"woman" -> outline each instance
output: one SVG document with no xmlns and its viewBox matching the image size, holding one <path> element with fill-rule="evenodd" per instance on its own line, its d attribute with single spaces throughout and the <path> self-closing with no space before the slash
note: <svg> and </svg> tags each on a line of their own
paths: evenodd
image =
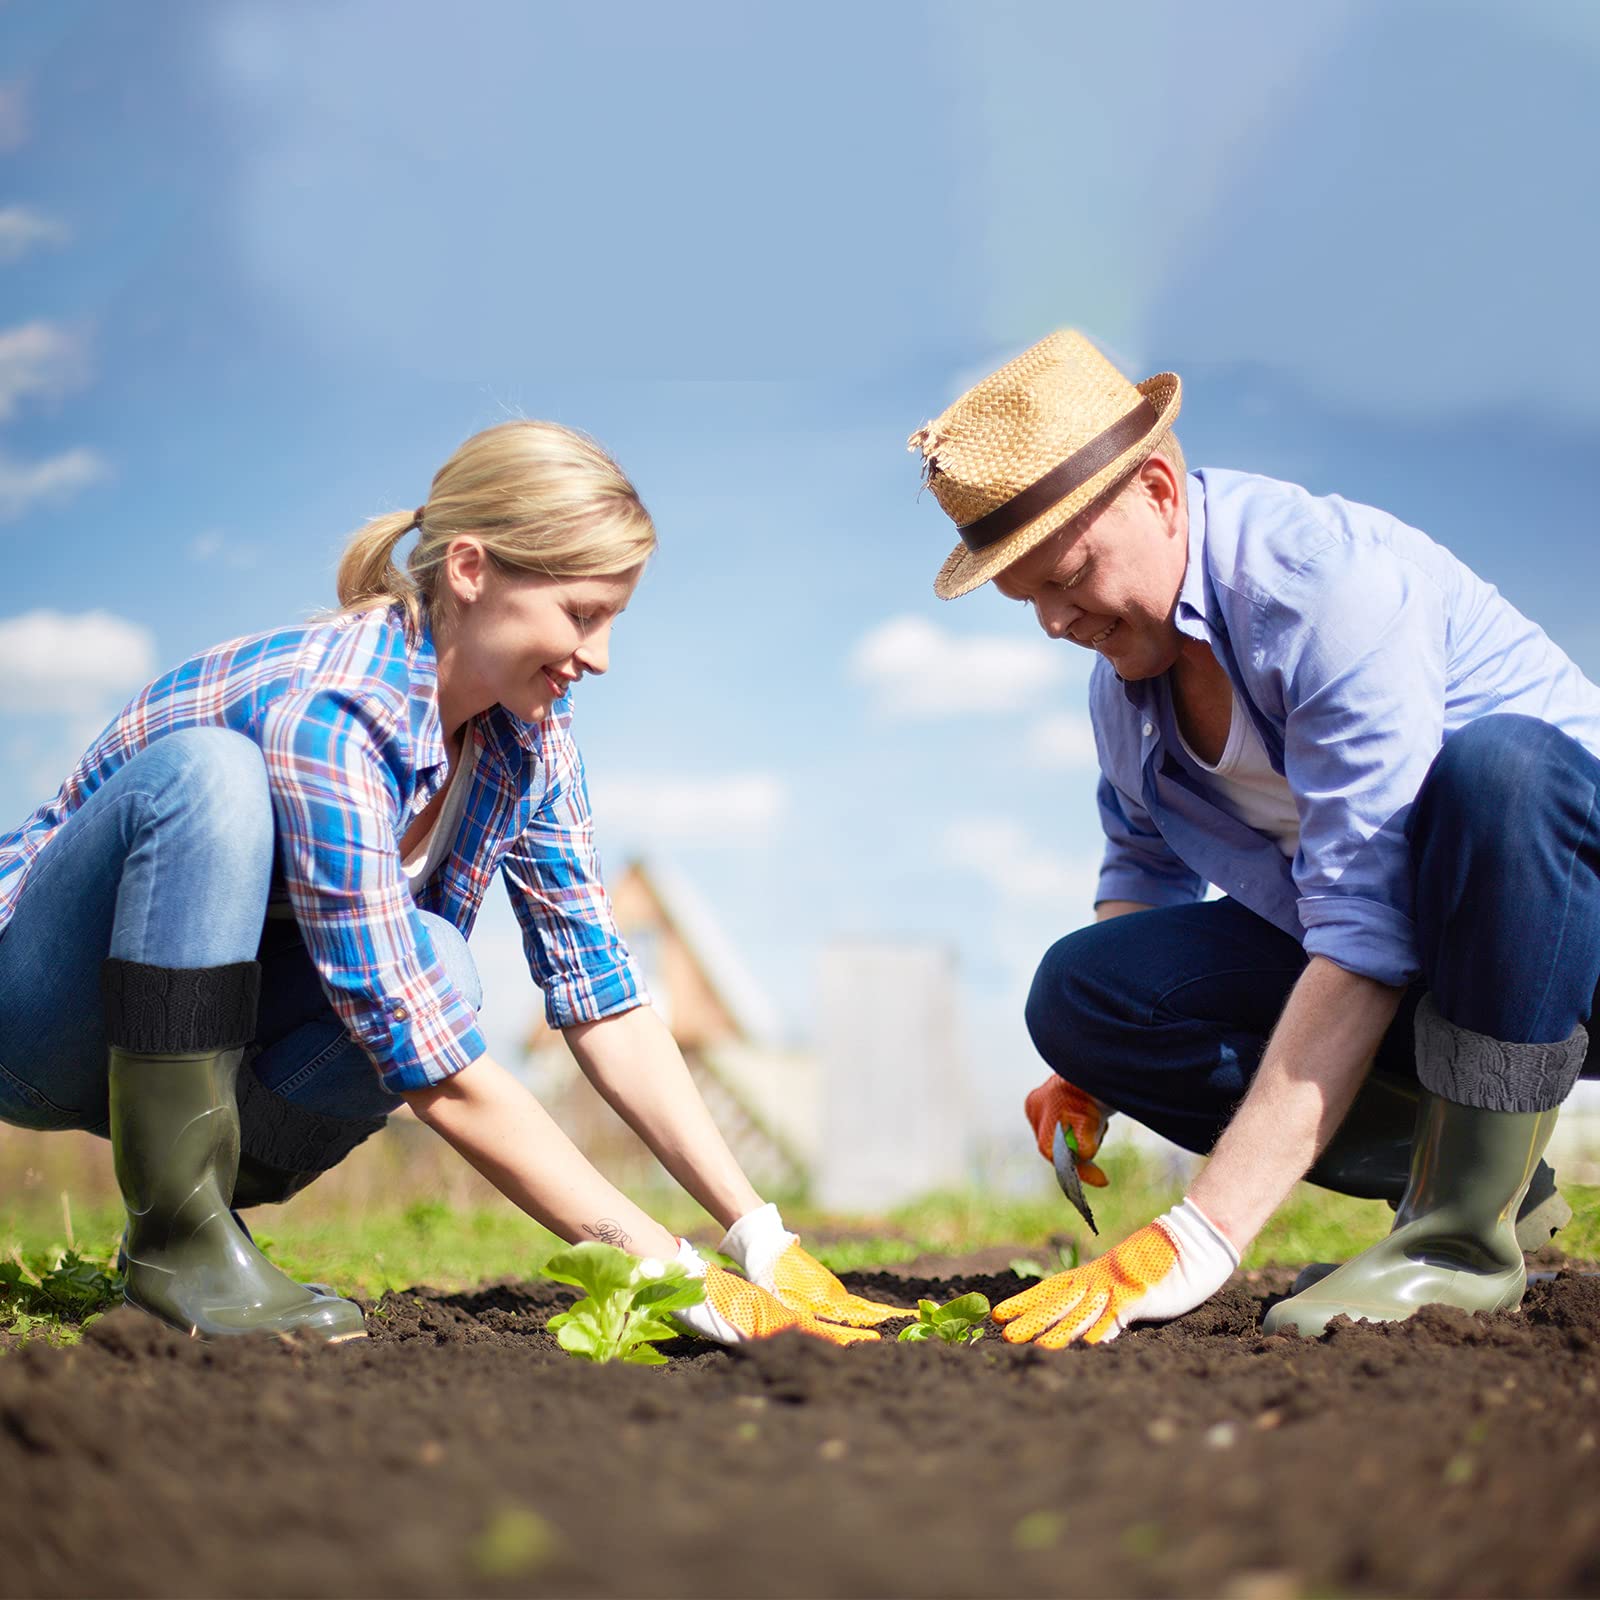
<svg viewBox="0 0 1600 1600">
<path fill-rule="evenodd" d="M 564 1239 L 601 1238 L 643 1257 L 676 1258 L 707 1282 L 706 1304 L 685 1315 L 697 1332 L 728 1342 L 792 1326 L 844 1343 L 898 1311 L 851 1297 L 761 1202 L 713 1124 L 620 939 L 598 873 L 582 767 L 570 730 L 572 685 L 607 668 L 610 633 L 656 544 L 653 526 L 631 483 L 596 444 L 550 423 L 518 420 L 476 434 L 437 472 L 424 507 L 375 519 L 354 537 L 339 567 L 337 616 L 216 646 L 147 686 L 96 740 L 58 794 L 0 842 L 0 1118 L 30 1128 L 84 1127 L 109 1138 L 127 1211 L 127 1300 L 202 1337 L 303 1329 L 332 1340 L 363 1334 L 358 1306 L 285 1277 L 255 1247 L 236 1209 L 288 1196 L 341 1159 L 404 1101 L 506 1195 Z M 729 1231 L 722 1245 L 752 1281 L 713 1268 L 598 1175 L 526 1090 L 488 1054 L 476 1018 L 481 993 L 465 942 L 494 868 L 501 869 L 522 927 L 531 972 L 583 1070 L 671 1172 Z M 418 539 L 402 573 L 393 552 L 414 529 Z"/>
</svg>

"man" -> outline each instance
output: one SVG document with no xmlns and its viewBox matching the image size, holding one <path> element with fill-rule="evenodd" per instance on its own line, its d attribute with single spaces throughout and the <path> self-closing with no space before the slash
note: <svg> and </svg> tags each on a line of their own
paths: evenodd
<svg viewBox="0 0 1600 1600">
<path fill-rule="evenodd" d="M 934 494 L 962 535 L 935 584 L 947 600 L 989 583 L 1031 609 L 1048 636 L 1097 651 L 1090 693 L 1106 848 L 1094 923 L 1047 952 L 1027 1003 L 1030 1034 L 1057 1076 L 1028 1098 L 1042 1150 L 1069 1127 L 1085 1178 L 1111 1110 L 1123 1111 L 1210 1159 L 1179 1206 L 1089 1265 L 1054 1276 L 995 1308 L 1008 1339 L 1052 1345 L 1109 1339 L 1131 1322 L 1177 1316 L 1212 1295 L 1300 1177 L 1399 1202 L 1391 1235 L 1272 1309 L 1267 1330 L 1318 1334 L 1335 1314 L 1393 1321 L 1432 1301 L 1491 1311 L 1517 1305 L 1527 1281 L 1513 1218 L 1547 1239 L 1562 1203 L 1541 1166 L 1544 1194 L 1527 1195 L 1561 1105 L 1584 1066 L 1600 951 L 1600 693 L 1539 629 L 1441 547 L 1380 511 L 1257 476 L 1206 469 L 1188 475 L 1174 433 L 1182 384 L 1170 373 L 1133 386 L 1078 333 L 1057 332 L 985 380 L 911 438 Z"/>
</svg>

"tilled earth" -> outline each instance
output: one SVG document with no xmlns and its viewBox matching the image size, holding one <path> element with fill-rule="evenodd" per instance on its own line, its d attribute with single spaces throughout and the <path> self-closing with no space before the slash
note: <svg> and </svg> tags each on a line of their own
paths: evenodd
<svg viewBox="0 0 1600 1600">
<path fill-rule="evenodd" d="M 1520 1313 L 1481 1318 L 1434 1308 L 1399 1326 L 1337 1325 L 1318 1343 L 1261 1336 L 1260 1318 L 1289 1273 L 1243 1274 L 1197 1313 L 1102 1346 L 1050 1354 L 989 1339 L 969 1348 L 887 1342 L 841 1350 L 789 1336 L 733 1353 L 681 1341 L 666 1368 L 598 1367 L 566 1357 L 543 1327 L 571 1292 L 546 1284 L 504 1284 L 466 1295 L 408 1291 L 375 1307 L 370 1341 L 329 1349 L 282 1341 L 202 1347 L 127 1309 L 100 1320 L 72 1350 L 31 1343 L 0 1358 L 0 1592 L 6 1595 L 381 1596 L 442 1595 L 733 1596 L 1200 1595 L 1276 1600 L 1302 1595 L 1600 1595 L 1600 1279 L 1569 1270 L 1532 1285 Z M 980 1289 L 996 1301 L 1020 1287 L 1011 1274 L 933 1277 L 850 1274 L 852 1288 L 908 1303 Z"/>
</svg>

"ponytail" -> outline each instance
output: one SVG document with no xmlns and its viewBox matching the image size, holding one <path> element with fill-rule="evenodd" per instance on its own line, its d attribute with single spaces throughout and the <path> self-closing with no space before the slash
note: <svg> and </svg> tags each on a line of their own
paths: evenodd
<svg viewBox="0 0 1600 1600">
<path fill-rule="evenodd" d="M 351 538 L 340 561 L 336 578 L 337 597 L 342 611 L 358 611 L 381 605 L 403 604 L 409 632 L 420 632 L 423 615 L 423 595 L 415 582 L 394 563 L 393 554 L 400 541 L 414 529 L 420 527 L 425 507 L 413 512 L 393 512 L 373 518 Z"/>
</svg>

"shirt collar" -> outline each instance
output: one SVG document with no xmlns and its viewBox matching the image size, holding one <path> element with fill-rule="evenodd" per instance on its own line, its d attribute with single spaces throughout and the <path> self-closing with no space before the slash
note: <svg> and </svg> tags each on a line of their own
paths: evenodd
<svg viewBox="0 0 1600 1600">
<path fill-rule="evenodd" d="M 409 700 L 409 718 L 416 770 L 419 774 L 444 764 L 446 756 L 437 696 L 438 682 L 437 659 L 429 625 L 425 619 L 408 652 L 410 681 Z"/>
</svg>

